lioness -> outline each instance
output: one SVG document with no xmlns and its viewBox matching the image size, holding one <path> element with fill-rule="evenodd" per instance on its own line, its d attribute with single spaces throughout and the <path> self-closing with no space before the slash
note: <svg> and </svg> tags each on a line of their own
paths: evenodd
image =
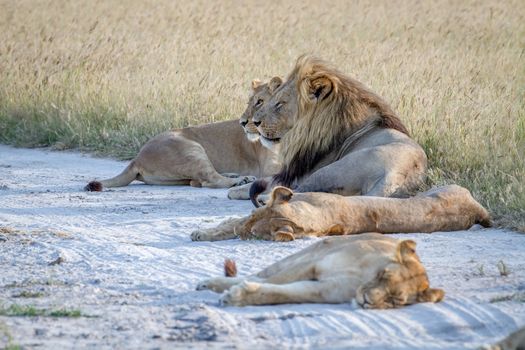
<svg viewBox="0 0 525 350">
<path fill-rule="evenodd" d="M 228 290 L 221 297 L 221 304 L 238 306 L 292 303 L 342 303 L 349 302 L 355 298 L 360 307 L 380 309 L 393 308 L 420 302 L 440 302 L 444 296 L 444 290 L 429 288 L 429 282 L 426 272 L 415 251 L 416 242 L 409 240 L 400 241 L 377 234 L 370 233 L 352 237 L 332 237 L 324 239 L 270 266 L 256 274 L 243 278 L 220 277 L 207 280 L 198 284 L 197 290 L 209 289 L 219 293 Z"/>
<path fill-rule="evenodd" d="M 308 56 L 301 56 L 286 81 L 278 88 L 267 103 L 254 114 L 253 120 L 259 131 L 261 142 L 269 147 L 280 144 L 281 170 L 274 176 L 274 184 L 293 188 L 297 192 L 328 192 L 347 195 L 392 196 L 405 196 L 414 192 L 425 177 L 427 158 L 422 148 L 409 137 L 407 129 L 386 102 L 359 82 L 341 73 L 322 60 Z M 265 189 L 267 184 L 256 183 L 253 187 L 253 197 Z"/>
<path fill-rule="evenodd" d="M 282 80 L 278 77 L 274 77 L 267 85 L 257 81 L 252 81 L 252 91 L 247 108 L 240 121 L 241 127 L 238 120 L 234 120 L 178 129 L 160 134 L 147 142 L 122 173 L 112 178 L 99 181 L 92 181 L 86 186 L 86 190 L 93 191 L 101 191 L 103 187 L 116 187 L 125 186 L 136 180 L 152 185 L 190 185 L 198 187 L 226 188 L 246 184 L 258 177 L 268 176 L 276 172 L 279 167 L 274 153 L 261 145 L 253 135 L 253 124 L 250 117 L 269 99 L 273 90 L 277 88 Z"/>
<path fill-rule="evenodd" d="M 275 75 L 266 85 L 259 80 L 253 80 L 251 84 L 253 94 L 248 102 L 247 108 L 241 116 L 239 121 L 248 139 L 253 142 L 259 141 L 259 133 L 256 126 L 253 121 L 253 116 L 257 110 L 261 108 L 269 99 L 271 96 L 271 92 L 275 91 L 284 82 L 281 78 Z M 260 94 L 256 92 L 260 90 Z"/>
<path fill-rule="evenodd" d="M 448 231 L 467 229 L 476 223 L 486 227 L 491 225 L 489 214 L 471 195 L 469 191 L 457 185 L 450 185 L 430 190 L 413 197 L 401 199 L 364 196 L 353 196 L 347 197 L 326 193 L 294 193 L 289 188 L 277 187 L 271 193 L 269 202 L 266 206 L 254 210 L 251 215 L 238 219 L 230 219 L 211 229 L 199 230 L 192 233 L 191 238 L 196 241 L 233 239 L 239 235 L 241 239 L 256 238 L 279 241 L 287 241 L 306 236 L 345 235 L 367 232 L 396 233 Z"/>
</svg>

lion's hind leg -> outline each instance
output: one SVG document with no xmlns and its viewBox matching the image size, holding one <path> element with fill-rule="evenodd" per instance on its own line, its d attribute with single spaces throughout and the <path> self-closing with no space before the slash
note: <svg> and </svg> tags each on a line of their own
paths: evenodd
<svg viewBox="0 0 525 350">
<path fill-rule="evenodd" d="M 189 184 L 198 187 L 223 188 L 227 188 L 247 183 L 255 180 L 255 177 L 249 176 L 240 176 L 230 177 L 232 174 L 221 175 L 216 169 L 209 158 L 205 149 L 200 143 L 190 140 L 179 134 L 176 133 L 154 143 L 155 142 L 151 142 L 142 149 L 139 155 L 144 161 L 142 165 L 143 171 L 142 176 L 150 181 L 160 181 L 164 182 L 185 180 Z M 163 168 L 160 170 L 158 164 L 163 164 Z"/>
<path fill-rule="evenodd" d="M 236 178 L 240 177 L 240 174 L 236 173 L 221 173 L 222 176 L 230 178 Z"/>
<path fill-rule="evenodd" d="M 172 186 L 190 185 L 190 180 L 185 180 L 169 179 L 160 177 L 150 176 L 145 176 L 139 175 L 138 180 L 143 181 L 145 184 L 150 185 Z"/>
<path fill-rule="evenodd" d="M 234 186 L 238 186 L 252 182 L 256 179 L 254 176 L 233 176 L 233 174 L 229 173 L 223 175 L 217 172 L 211 161 L 208 157 L 203 147 L 199 144 L 195 143 L 191 151 L 187 153 L 185 162 L 188 167 L 186 171 L 190 176 L 194 183 L 199 183 L 201 187 L 218 188 L 229 188 Z"/>
</svg>

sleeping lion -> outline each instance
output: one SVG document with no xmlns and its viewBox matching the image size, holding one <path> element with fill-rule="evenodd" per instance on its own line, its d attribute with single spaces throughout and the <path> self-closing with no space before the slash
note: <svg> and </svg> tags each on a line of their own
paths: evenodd
<svg viewBox="0 0 525 350">
<path fill-rule="evenodd" d="M 136 180 L 152 185 L 191 185 L 197 187 L 228 188 L 245 184 L 254 181 L 256 177 L 263 177 L 273 174 L 278 168 L 275 153 L 262 145 L 254 133 L 257 132 L 251 117 L 270 98 L 272 91 L 278 87 L 282 81 L 278 76 L 267 83 L 252 81 L 252 91 L 247 108 L 240 120 L 234 120 L 178 129 L 162 133 L 149 140 L 141 149 L 138 154 L 121 173 L 113 178 L 90 182 L 84 189 L 91 191 L 100 191 L 105 187 L 116 187 L 125 186 Z M 245 187 L 246 194 L 237 194 L 229 197 L 233 198 L 248 197 L 249 187 Z"/>
<path fill-rule="evenodd" d="M 311 192 L 305 193 L 296 193 L 285 187 L 277 187 L 272 191 L 268 204 L 264 207 L 256 209 L 247 217 L 226 220 L 214 228 L 199 230 L 192 233 L 191 238 L 196 241 L 210 241 L 232 239 L 238 236 L 243 239 L 254 238 L 279 241 L 288 241 L 307 236 L 347 235 L 367 232 L 396 233 L 450 231 L 467 229 L 476 223 L 486 227 L 491 225 L 490 217 L 487 211 L 473 198 L 468 190 L 456 185 L 450 185 L 433 189 L 409 198 L 390 198 L 366 196 L 354 196 L 346 197 L 335 194 Z"/>
<path fill-rule="evenodd" d="M 329 237 L 275 263 L 256 274 L 245 278 L 219 277 L 203 281 L 197 285 L 197 290 L 209 289 L 220 293 L 225 291 L 220 300 L 222 304 L 236 306 L 293 303 L 345 303 L 355 299 L 362 308 L 387 309 L 422 302 L 440 302 L 444 296 L 444 290 L 430 288 L 426 272 L 415 251 L 416 243 L 411 240 L 399 240 L 373 233 L 369 233 L 360 236 L 344 237 Z"/>
</svg>

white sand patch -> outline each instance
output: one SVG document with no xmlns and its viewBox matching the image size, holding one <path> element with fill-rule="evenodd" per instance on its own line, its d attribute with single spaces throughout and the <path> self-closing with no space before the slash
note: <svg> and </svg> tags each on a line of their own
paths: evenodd
<svg viewBox="0 0 525 350">
<path fill-rule="evenodd" d="M 199 280 L 222 274 L 222 262 L 225 257 L 236 259 L 241 275 L 251 273 L 312 243 L 314 239 L 283 243 L 256 241 L 192 242 L 188 235 L 197 227 L 211 227 L 227 217 L 246 215 L 252 208 L 248 201 L 231 201 L 226 198 L 226 190 L 197 189 L 188 187 L 168 187 L 137 184 L 100 193 L 86 193 L 81 188 L 90 180 L 116 175 L 127 163 L 88 157 L 73 153 L 18 149 L 0 145 L 0 302 L 6 306 L 13 304 L 28 304 L 47 309 L 77 309 L 91 317 L 69 318 L 37 317 L 0 317 L 0 348 L 7 342 L 6 331 L 12 335 L 14 343 L 29 347 L 59 348 L 84 347 L 109 348 L 195 347 L 282 348 L 365 348 L 369 349 L 474 348 L 497 340 L 525 324 L 525 234 L 499 230 L 476 230 L 446 233 L 397 235 L 417 240 L 419 254 L 425 264 L 433 287 L 442 288 L 447 292 L 445 302 L 437 304 L 420 304 L 396 310 L 379 311 L 361 310 L 354 304 L 330 305 L 312 304 L 233 308 L 218 307 L 218 294 L 193 290 Z M 511 273 L 502 277 L 497 266 L 501 260 Z M 59 256 L 63 263 L 51 265 Z M 20 297 L 33 292 L 37 297 Z"/>
</svg>

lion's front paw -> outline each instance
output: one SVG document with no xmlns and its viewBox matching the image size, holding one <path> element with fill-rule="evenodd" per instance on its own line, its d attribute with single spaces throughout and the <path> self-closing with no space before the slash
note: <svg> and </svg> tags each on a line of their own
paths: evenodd
<svg viewBox="0 0 525 350">
<path fill-rule="evenodd" d="M 256 239 L 257 237 L 251 231 L 247 230 L 244 230 L 239 233 L 239 238 L 243 240 Z"/>
<path fill-rule="evenodd" d="M 241 306 L 250 305 L 255 303 L 254 297 L 256 292 L 260 289 L 261 285 L 255 282 L 246 282 L 246 281 L 241 284 L 234 286 L 224 293 L 220 299 L 219 303 L 224 306 Z"/>
<path fill-rule="evenodd" d="M 279 231 L 280 232 L 275 233 L 274 238 L 273 236 L 274 241 L 285 242 L 293 241 L 295 238 L 293 234 L 292 233 Z"/>
<path fill-rule="evenodd" d="M 229 199 L 241 200 L 245 200 L 249 199 L 249 193 L 251 185 L 251 183 L 248 184 L 239 186 L 235 186 L 228 189 L 228 195 L 227 195 Z"/>
<path fill-rule="evenodd" d="M 244 176 L 239 178 L 237 182 L 234 186 L 239 186 L 254 182 L 256 179 L 256 177 L 254 176 Z"/>
<path fill-rule="evenodd" d="M 270 197 L 270 195 L 266 194 L 262 194 L 257 197 L 258 202 L 262 205 L 266 205 L 269 201 Z"/>
<path fill-rule="evenodd" d="M 198 291 L 205 290 L 209 290 L 210 280 L 205 280 L 198 283 L 196 289 Z"/>
<path fill-rule="evenodd" d="M 211 278 L 213 279 L 209 279 L 201 281 L 197 284 L 196 290 L 200 291 L 203 290 L 209 290 L 220 293 L 220 292 L 224 291 L 226 287 L 225 288 L 224 283 L 221 283 L 223 278 Z"/>
<path fill-rule="evenodd" d="M 207 241 L 211 240 L 211 234 L 208 232 L 204 230 L 197 230 L 193 232 L 192 232 L 190 236 L 192 241 Z"/>
</svg>

